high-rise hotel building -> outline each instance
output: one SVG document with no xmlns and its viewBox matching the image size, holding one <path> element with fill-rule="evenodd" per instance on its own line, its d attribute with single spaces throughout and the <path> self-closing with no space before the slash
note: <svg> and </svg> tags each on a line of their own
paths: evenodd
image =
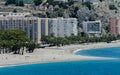
<svg viewBox="0 0 120 75">
<path fill-rule="evenodd" d="M 110 18 L 109 23 L 110 21 L 110 33 L 113 34 L 118 34 L 118 30 L 117 23 L 118 25 L 117 20 L 119 23 L 119 19 L 118 21 L 116 17 L 112 17 L 114 18 Z"/>
<path fill-rule="evenodd" d="M 53 18 L 49 19 L 49 23 L 48 21 L 49 25 L 49 34 L 52 34 L 57 37 L 62 37 L 74 35 L 76 36 L 78 34 L 77 25 L 77 19 L 75 18 Z"/>
<path fill-rule="evenodd" d="M 20 17 L 22 18 L 18 17 L 20 18 L 13 17 L 15 18 L 7 17 L 0 17 L 0 29 L 19 29 L 23 30 L 27 33 L 28 37 L 34 41 L 39 43 L 41 36 L 41 32 L 40 19 L 38 18 L 32 18 L 34 17 L 30 18 L 32 17 L 28 18 L 23 17 L 25 18 Z"/>
<path fill-rule="evenodd" d="M 70 34 L 77 35 L 77 19 L 73 18 L 66 18 L 68 19 L 64 18 L 45 18 L 29 17 L 0 17 L 0 29 L 20 29 L 24 30 L 27 34 L 29 38 L 38 43 L 40 43 L 41 39 L 41 36 L 45 35 L 49 35 L 54 34 L 54 36 L 59 37 L 63 37 L 68 36 L 72 35 Z"/>
</svg>

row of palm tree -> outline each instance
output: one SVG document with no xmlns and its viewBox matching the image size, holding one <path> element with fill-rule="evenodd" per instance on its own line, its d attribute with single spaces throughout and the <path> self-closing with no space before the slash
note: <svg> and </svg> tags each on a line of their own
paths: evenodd
<svg viewBox="0 0 120 75">
<path fill-rule="evenodd" d="M 111 35 L 109 34 L 103 35 L 100 37 L 94 37 L 96 36 L 90 37 L 86 34 L 82 35 L 81 34 L 77 36 L 72 35 L 69 37 L 60 37 L 48 36 L 44 36 L 42 37 L 42 41 L 46 43 L 57 45 L 57 46 L 62 45 L 75 44 L 89 43 L 98 42 L 108 42 L 108 43 L 114 40 L 116 40 L 120 39 L 120 35 Z"/>
<path fill-rule="evenodd" d="M 11 53 L 12 52 L 14 54 L 22 54 L 23 55 L 26 49 L 26 52 L 33 52 L 33 51 L 35 47 L 35 43 L 29 39 L 25 32 L 21 30 L 17 29 L 8 29 L 6 30 L 0 30 L 0 54 L 3 53 L 3 54 L 6 53 Z"/>
</svg>

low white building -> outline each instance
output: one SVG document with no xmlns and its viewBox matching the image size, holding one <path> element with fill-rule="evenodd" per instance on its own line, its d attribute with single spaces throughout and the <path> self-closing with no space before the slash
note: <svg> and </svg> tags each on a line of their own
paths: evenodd
<svg viewBox="0 0 120 75">
<path fill-rule="evenodd" d="M 100 20 L 98 21 L 84 21 L 82 26 L 83 28 L 84 33 L 88 34 L 89 37 L 94 36 L 95 36 L 99 37 L 101 34 L 101 21 Z"/>
<path fill-rule="evenodd" d="M 11 12 L 0 12 L 0 17 L 24 17 L 31 14 L 32 13 L 26 12 L 21 12 L 23 13 L 19 12 L 15 12 L 17 13 Z"/>
<path fill-rule="evenodd" d="M 75 18 L 52 18 L 50 19 L 49 20 L 49 24 L 48 22 L 49 26 L 49 35 L 53 34 L 55 37 L 63 37 L 67 36 L 76 35 L 78 34 L 77 25 L 77 19 Z"/>
</svg>

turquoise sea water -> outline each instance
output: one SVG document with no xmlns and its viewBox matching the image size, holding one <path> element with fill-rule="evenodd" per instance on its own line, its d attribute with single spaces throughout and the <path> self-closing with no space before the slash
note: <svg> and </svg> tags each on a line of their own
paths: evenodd
<svg viewBox="0 0 120 75">
<path fill-rule="evenodd" d="M 118 58 L 120 58 L 120 47 L 110 47 L 108 48 L 99 48 L 91 49 L 81 50 L 83 51 L 79 51 L 75 54 L 80 55 L 78 54 L 85 56 L 92 56 L 105 57 Z"/>
<path fill-rule="evenodd" d="M 120 60 L 118 59 L 116 60 L 91 60 L 77 61 L 61 62 L 47 63 L 37 64 L 21 65 L 17 66 L 5 67 L 0 68 L 0 75 L 120 75 Z M 108 57 L 114 57 L 119 58 L 119 53 L 120 47 L 115 47 L 111 48 L 101 48 L 102 52 L 101 51 L 96 53 L 99 54 L 97 55 L 101 56 L 105 54 L 105 58 L 108 51 L 109 53 L 108 54 L 107 58 Z M 92 52 L 86 52 L 87 53 L 86 55 L 91 55 L 93 54 L 88 54 Z M 113 53 L 111 53 L 109 51 L 109 50 L 112 51 L 110 50 L 115 50 L 111 52 Z M 96 52 L 96 50 L 92 49 L 94 53 L 94 51 Z M 93 55 L 93 56 L 96 56 L 95 52 Z M 78 52 L 78 54 L 82 54 L 82 53 Z M 113 54 L 113 56 L 110 54 L 114 53 L 115 53 L 115 54 Z M 83 54 L 84 56 L 85 54 L 85 53 L 84 51 Z M 116 56 L 116 52 L 118 55 Z M 96 49 L 98 50 L 98 51 L 100 50 Z M 107 52 L 105 51 L 107 50 Z"/>
</svg>

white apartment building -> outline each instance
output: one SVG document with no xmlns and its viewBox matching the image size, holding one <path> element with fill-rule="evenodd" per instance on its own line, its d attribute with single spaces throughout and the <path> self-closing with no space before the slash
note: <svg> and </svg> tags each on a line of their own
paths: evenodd
<svg viewBox="0 0 120 75">
<path fill-rule="evenodd" d="M 84 21 L 82 27 L 83 27 L 83 31 L 87 34 L 88 34 L 89 37 L 94 36 L 95 36 L 99 37 L 101 34 L 101 21 L 100 20 L 98 21 Z"/>
<path fill-rule="evenodd" d="M 45 35 L 49 35 L 54 34 L 54 36 L 59 37 L 63 37 L 68 36 L 72 35 L 70 34 L 77 35 L 77 19 L 75 18 L 45 18 L 29 17 L 8 17 L 2 16 L 4 17 L 0 17 L 0 29 L 20 29 L 25 31 L 29 38 L 35 42 L 40 43 L 41 41 L 41 36 Z"/>
<path fill-rule="evenodd" d="M 31 17 L 29 18 L 30 17 L 26 18 L 27 17 L 22 18 L 18 17 L 20 18 L 12 17 L 14 18 L 2 17 L 0 19 L 0 29 L 20 29 L 25 31 L 29 38 L 35 42 L 38 42 L 39 44 L 41 37 L 41 28 L 40 24 L 41 26 L 40 19 L 38 18 Z"/>
<path fill-rule="evenodd" d="M 78 34 L 77 25 L 77 19 L 75 18 L 53 18 L 49 19 L 49 35 L 53 34 L 55 37 L 60 37 L 71 36 L 73 33 L 73 35 L 77 35 Z"/>
<path fill-rule="evenodd" d="M 11 12 L 0 12 L 0 17 L 24 17 L 31 14 L 28 12 L 22 12 L 24 13 L 16 12 L 17 13 Z"/>
</svg>

